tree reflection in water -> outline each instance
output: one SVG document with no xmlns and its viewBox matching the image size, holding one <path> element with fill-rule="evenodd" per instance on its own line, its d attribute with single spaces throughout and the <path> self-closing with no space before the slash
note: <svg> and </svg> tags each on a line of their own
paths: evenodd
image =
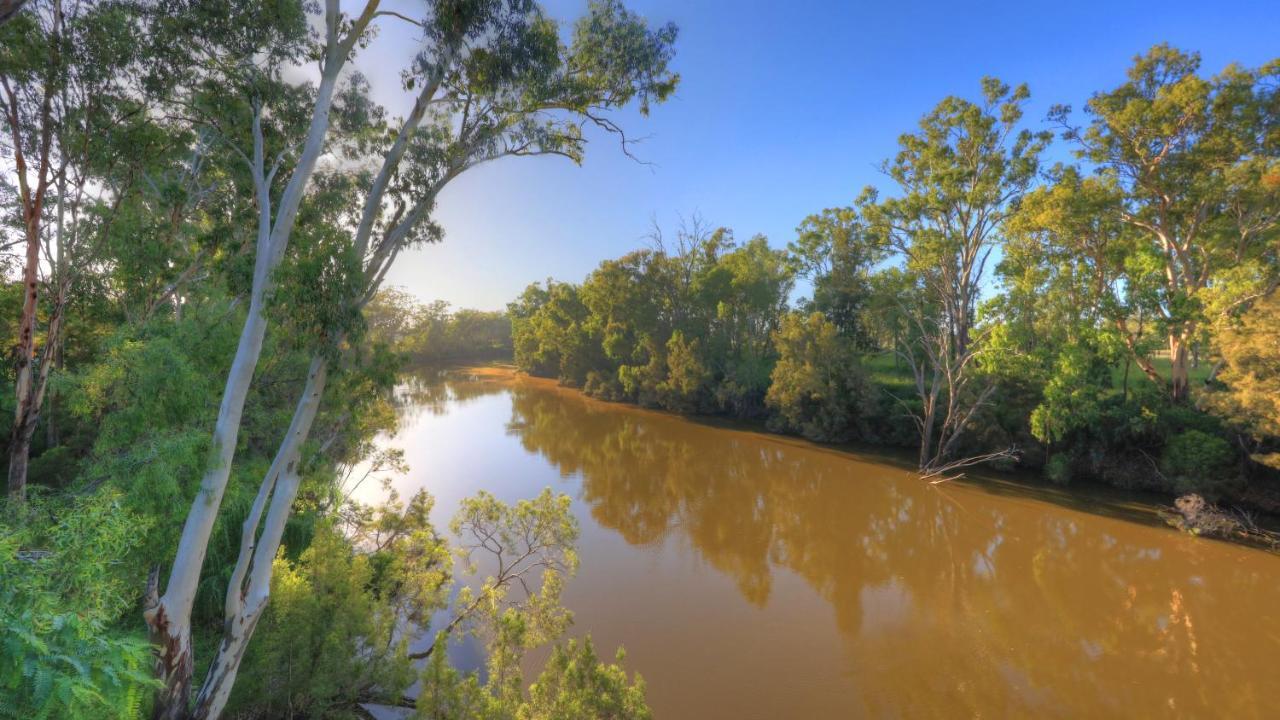
<svg viewBox="0 0 1280 720">
<path fill-rule="evenodd" d="M 732 579 L 742 597 L 754 607 L 783 613 L 797 627 L 826 620 L 789 613 L 773 591 L 780 573 L 795 573 L 831 606 L 843 646 L 843 687 L 811 690 L 843 694 L 829 702 L 812 702 L 796 689 L 786 691 L 803 707 L 835 709 L 871 716 L 1273 716 L 1280 690 L 1273 663 L 1280 658 L 1278 559 L 1265 553 L 1065 508 L 1030 498 L 959 485 L 931 486 L 890 465 L 786 440 L 595 402 L 536 381 L 450 382 L 446 404 L 506 389 L 513 405 L 506 432 L 582 485 L 578 494 L 596 523 L 619 534 L 630 545 L 657 548 L 673 541 L 687 543 L 708 565 Z M 768 685 L 770 678 L 738 677 L 741 687 Z M 668 594 L 672 614 L 681 613 L 679 588 Z M 804 658 L 778 657 L 777 663 L 804 662 Z M 663 694 L 651 677 L 651 696 Z M 582 581 L 593 572 L 584 563 Z"/>
</svg>

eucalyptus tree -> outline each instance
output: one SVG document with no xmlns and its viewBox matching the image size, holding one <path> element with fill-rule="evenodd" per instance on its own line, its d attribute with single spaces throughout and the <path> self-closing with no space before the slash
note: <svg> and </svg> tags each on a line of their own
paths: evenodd
<svg viewBox="0 0 1280 720">
<path fill-rule="evenodd" d="M 856 203 L 846 207 L 829 208 L 805 218 L 796 229 L 796 239 L 788 244 L 788 253 L 798 276 L 808 279 L 813 285 L 812 310 L 820 312 L 846 336 L 863 346 L 871 345 L 866 326 L 866 307 L 871 295 L 871 271 L 884 258 L 887 250 L 868 229 Z"/>
<path fill-rule="evenodd" d="M 224 388 L 211 443 L 211 456 L 186 519 L 163 595 L 159 593 L 158 572 L 151 574 L 144 613 L 157 651 L 156 672 L 163 685 L 156 698 L 155 718 L 177 718 L 187 715 L 192 671 L 191 613 L 207 548 L 230 474 L 245 402 L 267 330 L 266 304 L 275 272 L 285 254 L 308 183 L 324 150 L 341 73 L 378 14 L 378 0 L 369 0 L 355 18 L 342 14 L 337 0 L 326 0 L 318 33 L 309 30 L 307 7 L 300 3 L 282 3 L 259 7 L 257 3 L 171 3 L 174 26 L 166 29 L 176 41 L 171 48 L 205 60 L 205 73 L 188 81 L 189 94 L 175 94 L 174 103 L 200 113 L 212 89 L 225 82 L 243 93 L 242 112 L 234 126 L 211 124 L 248 167 L 257 216 L 254 264 L 246 318 Z M 319 83 L 299 89 L 284 81 L 284 71 L 309 57 L 319 63 Z M 273 145 L 279 149 L 271 160 L 267 158 L 270 127 L 302 119 L 305 132 Z"/>
<path fill-rule="evenodd" d="M 899 344 L 898 353 L 910 367 L 921 407 L 914 415 L 921 441 L 918 467 L 929 475 L 991 457 L 953 459 L 964 430 L 994 390 L 994 384 L 979 376 L 979 356 L 983 351 L 982 330 L 975 331 L 977 304 L 983 288 L 992 251 L 1002 244 L 1005 222 L 1037 176 L 1039 156 L 1050 135 L 1018 128 L 1029 92 L 1025 85 L 1013 88 L 993 78 L 984 78 L 982 103 L 949 96 L 921 120 L 918 133 L 901 135 L 899 153 L 881 168 L 901 188 L 901 196 L 877 202 L 874 194 L 863 197 L 863 210 L 870 228 L 905 259 L 905 267 L 917 286 L 911 301 L 903 301 L 914 328 Z"/>
<path fill-rule="evenodd" d="M 67 303 L 80 264 L 89 206 L 111 200 L 114 188 L 93 183 L 104 162 L 103 141 L 139 111 L 137 77 L 141 75 L 137 48 L 141 14 L 139 4 L 128 1 L 93 3 L 41 0 L 10 16 L 0 27 L 0 113 L 3 117 L 5 151 L 11 156 L 16 187 L 12 193 L 21 237 L 12 244 L 23 246 L 22 276 L 23 298 L 16 349 L 15 414 L 9 440 L 8 494 L 19 501 L 24 497 L 31 439 L 39 422 L 54 358 L 61 342 Z M 40 310 L 41 287 L 47 288 L 51 302 L 45 312 Z"/>
<path fill-rule="evenodd" d="M 1077 233 L 1074 220 L 1051 214 L 1045 228 L 1082 255 L 1103 251 L 1109 261 L 1091 263 L 1101 289 L 1124 288 L 1131 302 L 1119 303 L 1111 291 L 1099 295 L 1100 305 L 1147 376 L 1161 385 L 1165 383 L 1150 355 L 1140 346 L 1133 316 L 1140 310 L 1156 317 L 1170 357 L 1169 393 L 1176 402 L 1187 399 L 1189 350 L 1204 325 L 1275 289 L 1280 282 L 1280 265 L 1275 242 L 1280 225 L 1280 164 L 1277 128 L 1280 124 L 1280 59 L 1256 70 L 1233 65 L 1211 79 L 1200 76 L 1200 56 L 1160 44 L 1133 61 L 1127 81 L 1112 90 L 1094 95 L 1085 106 L 1090 121 L 1082 128 L 1069 126 L 1070 107 L 1057 105 L 1050 115 L 1065 127 L 1064 137 L 1075 144 L 1078 157 L 1093 167 L 1093 177 L 1083 182 L 1071 174 L 1045 200 L 1059 205 L 1088 204 L 1100 221 L 1112 224 L 1108 237 Z"/>
<path fill-rule="evenodd" d="M 358 265 L 333 278 L 333 296 L 355 313 L 373 298 L 397 256 L 407 247 L 439 238 L 439 228 L 429 221 L 439 192 L 458 176 L 483 163 L 514 156 L 559 155 L 580 163 L 587 140 L 583 127 L 590 125 L 629 141 L 610 111 L 636 101 L 642 114 L 672 93 L 679 78 L 668 69 L 676 30 L 670 24 L 653 29 L 615 0 L 596 1 L 574 26 L 570 43 L 560 41 L 555 23 L 535 3 L 524 0 L 459 0 L 431 4 L 421 18 L 397 16 L 422 28 L 424 46 L 405 75 L 405 88 L 417 93 L 411 111 L 386 133 L 370 132 L 368 143 L 354 147 L 375 164 L 344 257 L 354 257 Z M 272 564 L 302 479 L 302 453 L 316 417 L 332 364 L 341 358 L 340 348 L 357 340 L 349 312 L 339 312 L 322 329 L 292 421 L 244 522 L 239 555 L 226 593 L 224 634 L 196 702 L 195 717 L 217 717 L 226 704 L 245 648 L 269 598 Z M 210 515 L 201 521 L 211 524 L 215 513 L 198 497 L 191 514 Z M 261 167 L 259 142 L 253 159 Z"/>
</svg>

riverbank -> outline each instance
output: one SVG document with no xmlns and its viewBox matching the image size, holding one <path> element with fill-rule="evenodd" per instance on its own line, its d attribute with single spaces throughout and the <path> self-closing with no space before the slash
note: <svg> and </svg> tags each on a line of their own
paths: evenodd
<svg viewBox="0 0 1280 720">
<path fill-rule="evenodd" d="M 1074 480 L 1068 485 L 1054 484 L 1038 473 L 1027 470 L 978 467 L 948 482 L 970 486 L 998 496 L 1029 499 L 1151 526 L 1158 526 L 1266 550 L 1280 551 L 1280 504 L 1274 503 L 1264 506 L 1237 498 L 1238 505 L 1228 501 L 1221 507 L 1211 505 L 1199 511 L 1199 528 L 1179 510 L 1176 496 L 1150 490 L 1117 488 L 1095 480 Z M 518 382 L 605 406 L 624 406 L 635 412 L 674 418 L 732 433 L 744 433 L 765 438 L 782 445 L 835 454 L 855 460 L 888 464 L 910 474 L 916 472 L 914 453 L 910 449 L 853 443 L 820 443 L 770 429 L 763 421 L 717 416 L 688 414 L 598 398 L 549 378 L 533 376 L 508 363 L 453 365 L 436 369 L 464 375 L 475 381 L 501 383 Z"/>
</svg>

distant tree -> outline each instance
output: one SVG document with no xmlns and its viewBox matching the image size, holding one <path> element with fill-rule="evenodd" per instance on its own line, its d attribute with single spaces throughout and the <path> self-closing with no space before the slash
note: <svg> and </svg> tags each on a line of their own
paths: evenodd
<svg viewBox="0 0 1280 720">
<path fill-rule="evenodd" d="M 140 7 L 128 2 L 63 4 L 62 0 L 40 0 L 17 12 L 22 3 L 0 5 L 0 115 L 4 131 L 3 151 L 12 159 L 14 187 L 4 183 L 13 196 L 14 226 L 21 228 L 21 240 L 12 244 L 24 247 L 21 278 L 23 300 L 14 354 L 16 375 L 14 419 L 9 438 L 8 495 L 20 501 L 25 495 L 26 478 L 32 438 L 41 415 L 49 380 L 63 338 L 66 313 L 75 277 L 88 263 L 85 253 L 92 200 L 119 198 L 113 183 L 103 183 L 103 175 L 112 158 L 113 143 L 146 107 L 141 101 L 139 84 L 145 74 L 138 47 L 144 44 Z M 49 294 L 49 305 L 42 311 L 39 304 L 42 292 Z M 98 194 L 96 185 L 106 184 Z"/>
<path fill-rule="evenodd" d="M 383 288 L 377 292 L 365 306 L 363 312 L 370 338 L 397 347 L 407 342 L 411 335 L 422 322 L 419 316 L 424 310 L 410 293 L 397 288 Z"/>
<path fill-rule="evenodd" d="M 868 340 L 874 348 L 895 353 L 895 366 L 898 362 L 896 351 L 910 332 L 910 320 L 903 299 L 910 296 L 915 282 L 911 274 L 898 267 L 889 267 L 871 274 L 868 280 L 868 292 L 864 305 L 864 311 L 860 321 Z"/>
<path fill-rule="evenodd" d="M 423 304 L 399 289 L 384 288 L 375 293 L 363 309 L 363 315 L 372 339 L 386 344 L 413 362 L 425 364 L 476 361 L 509 360 L 512 356 L 511 320 L 505 312 L 493 312 L 470 309 L 452 310 L 447 302 L 439 301 Z"/>
<path fill-rule="evenodd" d="M 672 333 L 665 346 L 665 376 L 657 381 L 654 389 L 657 402 L 665 408 L 679 412 L 694 413 L 708 407 L 709 391 L 714 376 L 704 361 L 702 345 L 698 338 L 687 338 L 682 331 L 677 330 Z"/>
<path fill-rule="evenodd" d="M 785 252 L 772 248 L 762 235 L 739 245 L 728 228 L 709 229 L 697 218 L 680 226 L 672 242 L 655 230 L 651 246 L 602 263 L 578 286 L 555 283 L 532 286 L 511 306 L 516 365 L 531 373 L 555 376 L 596 396 L 685 412 L 721 413 L 742 417 L 761 416 L 776 353 L 771 337 L 786 309 L 796 271 Z"/>
<path fill-rule="evenodd" d="M 527 288 L 517 301 L 509 305 L 515 360 L 518 366 L 535 375 L 557 378 L 566 383 L 579 384 L 585 381 L 588 370 L 595 365 L 590 359 L 600 355 L 598 335 L 593 335 L 594 327 L 588 324 L 589 312 L 582 302 L 578 286 L 549 280 L 543 285 L 535 283 Z"/>
</svg>

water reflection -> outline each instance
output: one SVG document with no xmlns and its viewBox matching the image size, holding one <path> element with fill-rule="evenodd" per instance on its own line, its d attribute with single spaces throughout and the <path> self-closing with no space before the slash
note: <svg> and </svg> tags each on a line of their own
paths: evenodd
<svg viewBox="0 0 1280 720">
<path fill-rule="evenodd" d="M 424 415 L 445 416 L 476 399 L 505 391 L 504 376 L 446 368 L 424 368 L 404 377 L 394 391 L 393 403 L 402 421 L 410 422 Z"/>
<path fill-rule="evenodd" d="M 636 547 L 664 558 L 687 546 L 715 573 L 731 579 L 737 594 L 722 594 L 707 573 L 655 573 L 629 595 L 604 591 L 618 583 L 616 568 L 593 568 L 587 558 L 577 583 L 630 615 L 650 611 L 643 637 L 619 633 L 648 679 L 657 717 L 1002 716 L 1270 716 L 1279 711 L 1280 683 L 1273 667 L 1280 654 L 1276 556 L 1040 502 L 963 486 L 927 486 L 899 469 L 804 445 L 587 400 L 533 380 L 451 382 L 446 408 L 474 393 L 508 392 L 512 413 L 504 431 L 574 484 L 593 521 Z M 822 615 L 793 587 L 795 577 L 830 608 L 832 616 Z M 630 562 L 617 551 L 602 563 L 619 567 Z M 824 653 L 819 643 L 837 636 L 837 652 Z M 599 607 L 593 619 L 611 618 L 608 607 Z M 759 657 L 740 652 L 740 647 L 759 648 Z M 751 612 L 732 610 L 744 600 Z"/>
</svg>

